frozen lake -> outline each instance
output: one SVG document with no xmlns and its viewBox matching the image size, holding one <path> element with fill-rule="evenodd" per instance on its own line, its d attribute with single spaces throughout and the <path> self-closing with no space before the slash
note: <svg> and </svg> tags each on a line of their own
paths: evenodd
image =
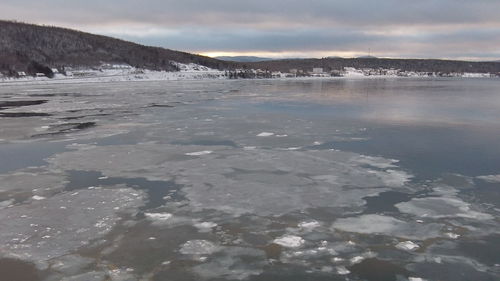
<svg viewBox="0 0 500 281">
<path fill-rule="evenodd" d="M 136 82 L 52 85 L 0 86 L 0 279 L 9 281 L 62 280 L 102 281 L 107 280 L 365 280 L 439 280 L 443 281 L 500 280 L 500 79 L 421 79 L 345 79 Z"/>
</svg>

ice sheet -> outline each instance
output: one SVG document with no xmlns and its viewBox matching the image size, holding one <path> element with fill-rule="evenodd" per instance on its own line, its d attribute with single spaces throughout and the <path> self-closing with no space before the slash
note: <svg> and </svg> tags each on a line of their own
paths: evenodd
<svg viewBox="0 0 500 281">
<path fill-rule="evenodd" d="M 441 231 L 444 225 L 434 223 L 426 224 L 419 224 L 415 222 L 406 222 L 392 217 L 373 214 L 375 215 L 364 215 L 357 217 L 345 218 L 336 220 L 333 225 L 333 229 L 364 234 L 380 234 L 410 239 L 414 239 L 423 240 L 442 236 Z"/>
<path fill-rule="evenodd" d="M 458 217 L 482 220 L 489 220 L 494 218 L 490 214 L 479 212 L 472 209 L 470 204 L 463 201 L 458 198 L 448 197 L 428 197 L 426 198 L 415 198 L 410 201 L 397 204 L 396 207 L 402 212 L 411 214 L 422 217 L 437 218 L 443 218 Z"/>
<path fill-rule="evenodd" d="M 0 231 L 0 242 L 3 255 L 21 258 L 43 264 L 47 260 L 60 256 L 77 249 L 106 234 L 120 221 L 120 213 L 134 213 L 143 204 L 144 194 L 127 188 L 118 189 L 84 190 L 78 192 L 64 193 L 39 201 L 35 201 L 28 205 L 18 205 L 14 207 L 2 210 L 0 214 L 0 229 L 10 231 Z M 119 211 L 114 209 L 119 206 Z"/>
</svg>

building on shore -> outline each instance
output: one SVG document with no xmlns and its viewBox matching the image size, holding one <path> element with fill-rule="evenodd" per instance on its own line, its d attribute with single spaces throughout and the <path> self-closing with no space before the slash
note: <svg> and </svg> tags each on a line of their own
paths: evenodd
<svg viewBox="0 0 500 281">
<path fill-rule="evenodd" d="M 324 72 L 323 68 L 317 67 L 318 68 L 313 68 L 313 74 L 323 74 Z"/>
</svg>

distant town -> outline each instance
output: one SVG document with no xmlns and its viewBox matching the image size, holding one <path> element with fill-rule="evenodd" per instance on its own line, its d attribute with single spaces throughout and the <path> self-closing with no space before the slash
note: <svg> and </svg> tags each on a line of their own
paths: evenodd
<svg viewBox="0 0 500 281">
<path fill-rule="evenodd" d="M 99 67 L 75 67 L 47 68 L 42 72 L 38 72 L 31 74 L 21 71 L 9 76 L 0 75 L 0 82 L 28 82 L 32 81 L 51 82 L 107 82 L 130 81 L 138 81 L 187 80 L 214 79 L 281 79 L 342 77 L 347 78 L 390 77 L 457 77 L 480 78 L 495 78 L 500 77 L 499 73 L 435 72 L 428 72 L 406 71 L 398 69 L 370 68 L 365 68 L 359 69 L 352 67 L 345 67 L 341 70 L 331 70 L 326 72 L 324 68 L 318 67 L 310 69 L 291 69 L 287 72 L 256 69 L 219 70 L 192 63 L 188 64 L 176 63 L 172 62 L 179 71 L 171 71 L 153 70 L 138 68 L 123 64 L 104 64 Z"/>
<path fill-rule="evenodd" d="M 228 72 L 227 76 L 231 79 L 244 78 L 284 78 L 307 77 L 358 77 L 379 76 L 402 77 L 466 77 L 491 78 L 500 77 L 500 73 L 477 73 L 443 72 L 430 72 L 424 71 L 420 72 L 414 71 L 406 71 L 392 68 L 388 69 L 382 68 L 367 68 L 357 69 L 353 67 L 344 67 L 343 70 L 337 70 L 325 71 L 324 68 L 319 67 L 309 70 L 297 69 L 295 68 L 291 69 L 287 72 L 262 70 L 263 69 L 239 69 L 234 71 Z"/>
</svg>

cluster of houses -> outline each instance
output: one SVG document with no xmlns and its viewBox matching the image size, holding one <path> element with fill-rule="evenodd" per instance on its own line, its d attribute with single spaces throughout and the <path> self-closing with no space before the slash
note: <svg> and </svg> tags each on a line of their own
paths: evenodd
<svg viewBox="0 0 500 281">
<path fill-rule="evenodd" d="M 311 70 L 291 69 L 287 72 L 262 70 L 260 69 L 240 69 L 233 71 L 226 72 L 226 76 L 231 79 L 244 78 L 283 78 L 306 77 L 357 77 L 378 76 L 401 77 L 483 77 L 487 78 L 494 77 L 500 77 L 500 73 L 480 73 L 440 72 L 427 72 L 407 71 L 391 68 L 392 69 L 376 68 L 377 69 L 369 68 L 358 69 L 351 67 L 345 67 L 341 70 L 335 70 L 325 71 L 324 68 L 316 67 Z"/>
<path fill-rule="evenodd" d="M 111 64 L 104 64 L 97 68 L 87 68 L 79 67 L 81 68 L 65 67 L 60 68 L 62 69 L 55 68 L 51 68 L 52 74 L 55 76 L 63 75 L 62 76 L 71 78 L 72 77 L 78 78 L 93 77 L 101 76 L 102 73 L 108 71 L 113 70 L 116 72 L 132 71 L 134 68 L 128 65 L 124 65 L 118 64 L 115 65 Z M 35 77 L 47 77 L 47 73 L 36 73 L 33 75 L 28 74 L 24 71 L 20 71 L 16 73 L 18 78 Z"/>
<path fill-rule="evenodd" d="M 291 69 L 287 72 L 263 70 L 261 69 L 240 69 L 228 71 L 217 71 L 206 67 L 193 64 L 179 64 L 179 70 L 182 72 L 208 72 L 216 74 L 217 78 L 242 79 L 275 78 L 315 77 L 365 77 L 372 76 L 401 77 L 489 77 L 500 77 L 500 73 L 464 73 L 454 72 L 450 73 L 440 72 L 427 72 L 405 71 L 399 69 L 369 68 L 358 69 L 351 67 L 345 67 L 341 70 L 326 70 L 321 67 L 315 67 L 311 69 Z M 51 68 L 54 77 L 79 78 L 84 78 L 108 76 L 133 75 L 140 76 L 145 74 L 146 70 L 135 68 L 129 65 L 121 64 L 104 64 L 97 68 L 76 68 L 66 67 L 59 69 L 55 68 Z M 21 71 L 16 73 L 18 78 L 31 77 L 34 76 Z M 47 77 L 47 73 L 36 73 L 34 77 Z"/>
<path fill-rule="evenodd" d="M 332 72 L 327 72 L 323 71 L 323 68 L 313 68 L 312 72 L 296 69 L 290 69 L 289 72 L 273 71 L 258 69 L 237 69 L 233 71 L 226 71 L 225 76 L 231 79 L 246 78 L 284 78 L 307 77 L 322 77 L 341 76 L 339 71 L 338 75 L 336 75 Z"/>
<path fill-rule="evenodd" d="M 27 73 L 23 71 L 19 71 L 18 73 L 17 71 L 17 77 L 20 78 L 24 78 L 29 76 L 32 77 L 32 75 L 28 75 Z M 47 74 L 45 73 L 38 72 L 33 76 L 38 77 L 47 77 Z M 59 72 L 57 68 L 51 68 L 52 73 L 55 74 L 59 74 Z"/>
</svg>

